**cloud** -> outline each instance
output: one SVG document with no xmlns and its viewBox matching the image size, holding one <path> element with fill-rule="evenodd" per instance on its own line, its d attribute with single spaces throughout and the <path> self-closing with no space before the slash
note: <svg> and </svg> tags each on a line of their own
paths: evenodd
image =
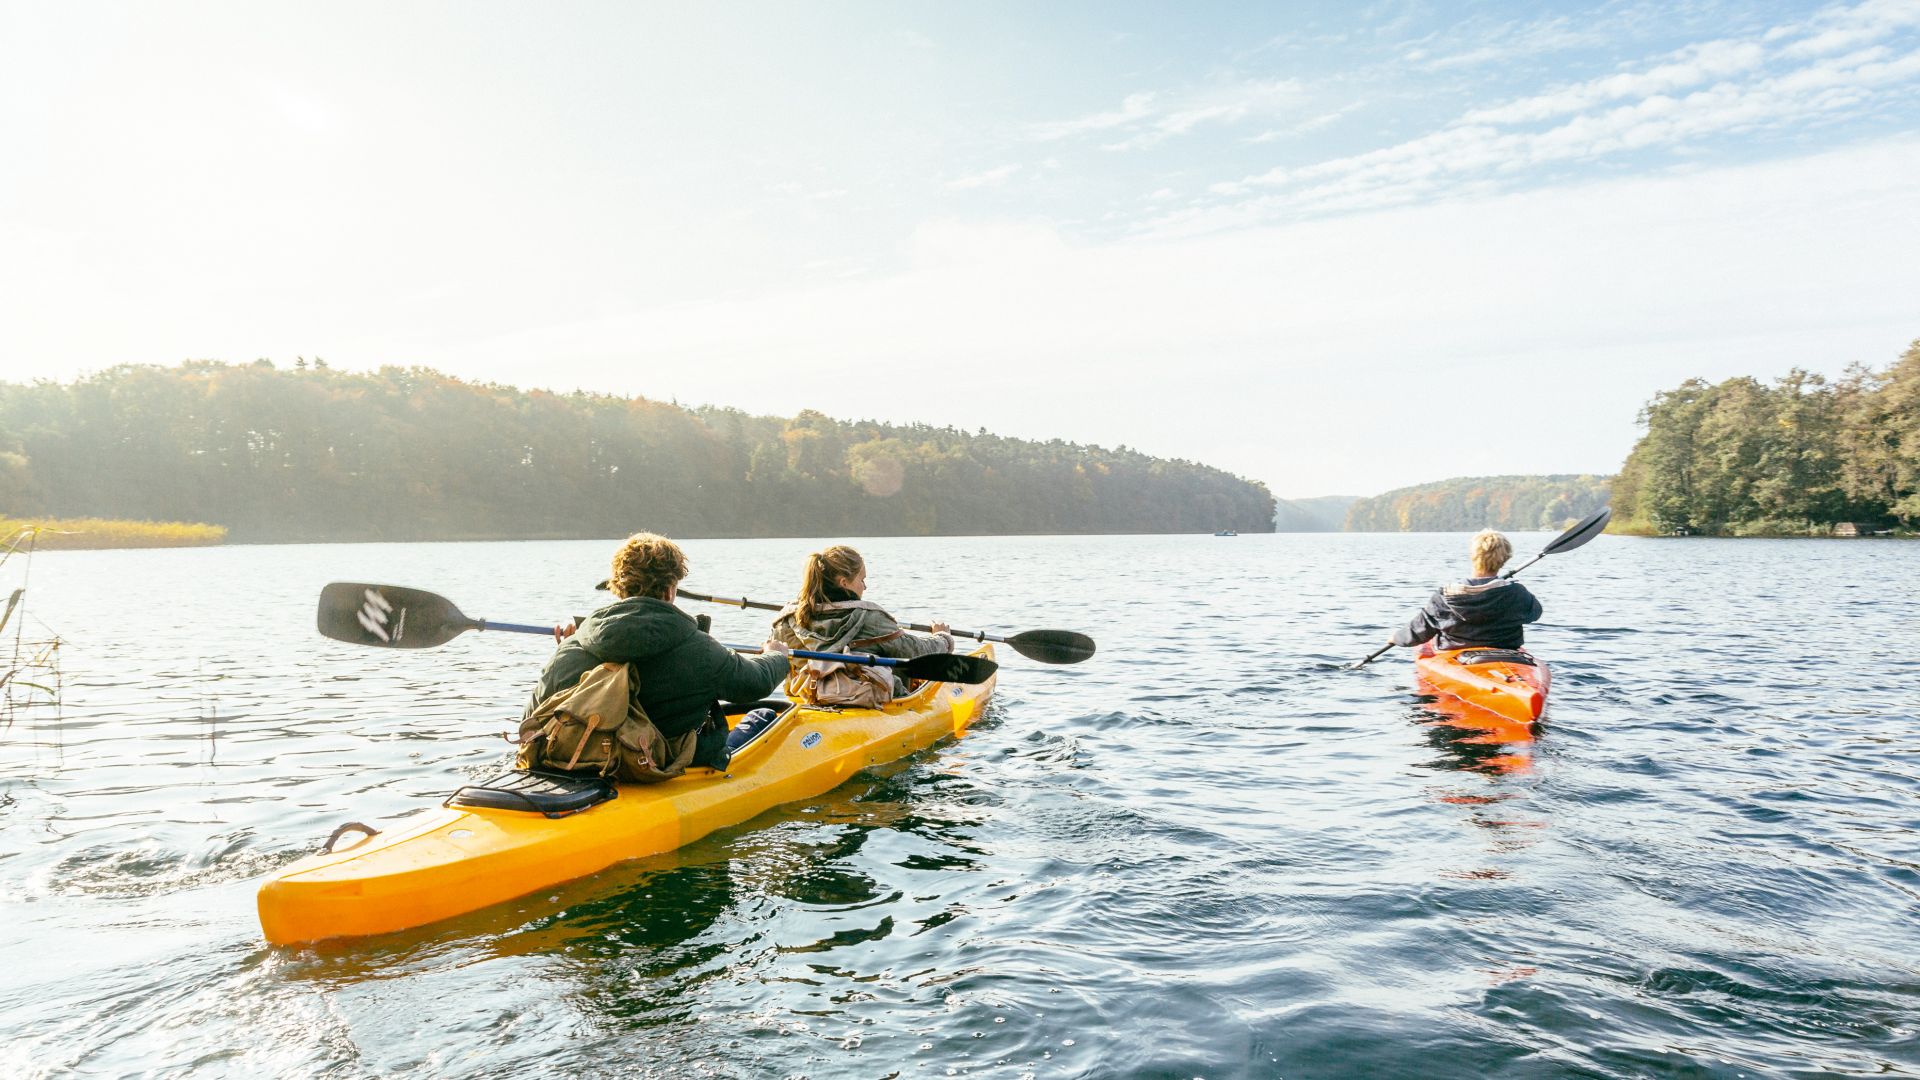
<svg viewBox="0 0 1920 1080">
<path fill-rule="evenodd" d="M 1855 7 L 1828 9 L 1813 18 L 1745 38 L 1707 41 L 1665 54 L 1626 70 L 1465 112 L 1445 126 L 1399 143 L 1362 153 L 1266 170 L 1207 187 L 1218 203 L 1180 210 L 1149 223 L 1148 232 L 1179 233 L 1236 227 L 1261 220 L 1351 211 L 1513 187 L 1553 166 L 1653 150 L 1680 150 L 1715 137 L 1790 128 L 1852 116 L 1882 95 L 1909 89 L 1920 77 L 1920 42 L 1906 32 L 1920 23 L 1920 0 L 1873 0 Z"/>
<path fill-rule="evenodd" d="M 1671 93 L 1758 68 L 1767 53 L 1763 44 L 1751 41 L 1716 41 L 1688 47 L 1645 71 L 1620 73 L 1511 102 L 1494 108 L 1470 111 L 1460 121 L 1466 124 L 1511 124 L 1548 119 L 1616 101 Z"/>
<path fill-rule="evenodd" d="M 1244 142 L 1255 144 L 1266 143 L 1305 135 L 1331 126 L 1348 115 L 1365 107 L 1365 100 L 1357 100 L 1334 110 L 1314 116 L 1285 128 L 1273 129 L 1245 138 Z"/>
<path fill-rule="evenodd" d="M 1578 21 L 1566 16 L 1556 16 L 1529 22 L 1513 22 L 1484 25 L 1473 19 L 1462 25 L 1460 36 L 1473 38 L 1474 44 L 1454 48 L 1429 36 L 1402 55 L 1405 62 L 1429 72 L 1468 68 L 1568 50 L 1611 44 L 1634 13 L 1629 8 L 1610 17 L 1605 14 L 1585 13 Z"/>
<path fill-rule="evenodd" d="M 1251 80 L 1175 94 L 1141 92 L 1125 96 L 1118 108 L 1068 120 L 1033 124 L 1029 129 L 1030 137 L 1038 141 L 1055 141 L 1099 134 L 1120 134 L 1126 136 L 1103 144 L 1104 149 L 1120 151 L 1150 147 L 1208 125 L 1227 125 L 1255 116 L 1280 115 L 1298 106 L 1304 97 L 1304 86 L 1296 79 Z"/>
<path fill-rule="evenodd" d="M 945 186 L 950 189 L 961 190 L 1001 186 L 1010 178 L 1021 170 L 1022 166 L 1018 164 L 1007 164 L 976 174 L 960 177 L 948 182 Z"/>
<path fill-rule="evenodd" d="M 1093 114 L 1066 121 L 1048 122 L 1032 125 L 1030 135 L 1037 141 L 1053 141 L 1096 132 L 1106 131 L 1134 124 L 1154 115 L 1155 94 L 1147 92 L 1128 95 L 1117 109 Z"/>
<path fill-rule="evenodd" d="M 1906 138 L 1786 161 L 1481 197 L 1194 237 L 1079 244 L 1044 226 L 935 221 L 914 235 L 911 265 L 893 273 L 534 330 L 465 349 L 448 367 L 523 382 L 528 357 L 540 357 L 540 378 L 785 414 L 804 408 L 1084 441 L 1121 442 L 1230 467 L 1289 490 L 1377 491 L 1420 477 L 1511 471 L 1611 471 L 1634 439 L 1633 415 L 1649 394 L 1691 375 L 1765 374 L 1808 363 L 1888 360 L 1911 338 L 1920 278 L 1907 253 L 1920 246 L 1920 140 Z M 1428 426 L 1436 385 L 1524 386 L 1526 408 L 1552 425 L 1518 424 L 1476 440 L 1424 443 L 1417 467 L 1405 461 L 1406 433 Z M 871 376 L 946 366 L 968 373 L 935 400 Z"/>
<path fill-rule="evenodd" d="M 1783 27 L 1771 32 L 1777 38 L 1793 38 L 1797 32 L 1806 34 L 1782 47 L 1782 55 L 1793 58 L 1816 57 L 1841 52 L 1883 39 L 1899 31 L 1920 25 L 1920 0 L 1869 0 L 1853 7 L 1833 6 L 1817 14 L 1803 27 Z"/>
</svg>

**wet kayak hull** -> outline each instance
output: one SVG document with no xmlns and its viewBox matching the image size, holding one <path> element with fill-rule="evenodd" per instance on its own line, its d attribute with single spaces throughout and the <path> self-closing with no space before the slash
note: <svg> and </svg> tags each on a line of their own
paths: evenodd
<svg viewBox="0 0 1920 1080">
<path fill-rule="evenodd" d="M 559 819 L 521 810 L 446 806 L 420 810 L 369 837 L 303 858 L 269 877 L 256 898 L 262 930 L 269 944 L 284 944 L 394 932 L 460 915 L 605 869 L 615 863 L 670 851 L 780 805 L 824 794 L 868 766 L 892 760 L 966 731 L 988 703 L 995 684 L 991 680 L 981 685 L 931 684 L 881 710 L 795 707 L 737 753 L 724 774 L 701 768 L 657 785 L 619 785 L 617 797 Z M 984 645 L 973 654 L 991 658 L 992 646 Z"/>
<path fill-rule="evenodd" d="M 1538 720 L 1545 710 L 1551 677 L 1546 664 L 1518 650 L 1460 649 L 1437 650 L 1424 648 L 1414 662 L 1423 689 L 1451 696 L 1467 704 L 1519 723 Z"/>
</svg>

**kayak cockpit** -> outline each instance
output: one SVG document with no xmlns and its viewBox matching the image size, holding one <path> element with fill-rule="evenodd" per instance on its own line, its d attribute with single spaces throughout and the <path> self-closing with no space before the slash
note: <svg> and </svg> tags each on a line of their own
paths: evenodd
<svg viewBox="0 0 1920 1080">
<path fill-rule="evenodd" d="M 1497 663 L 1514 664 L 1530 667 L 1539 667 L 1538 661 L 1525 651 L 1517 649 L 1485 648 L 1470 648 L 1458 652 L 1455 657 L 1455 662 L 1463 665 L 1472 666 Z"/>
</svg>

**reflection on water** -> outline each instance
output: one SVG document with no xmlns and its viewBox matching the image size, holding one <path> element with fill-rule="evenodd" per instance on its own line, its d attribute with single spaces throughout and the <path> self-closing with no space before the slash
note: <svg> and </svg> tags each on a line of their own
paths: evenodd
<svg viewBox="0 0 1920 1080">
<path fill-rule="evenodd" d="M 1005 630 L 1057 626 L 1091 631 L 1102 647 L 1092 664 L 1047 669 L 1006 654 L 999 700 L 967 738 L 864 773 L 842 788 L 665 854 L 403 935 L 275 951 L 261 946 L 251 900 L 259 877 L 310 850 L 341 820 L 389 821 L 507 763 L 507 731 L 547 646 L 518 636 L 473 635 L 431 653 L 370 653 L 315 638 L 312 600 L 327 579 L 394 580 L 446 593 L 475 615 L 535 622 L 591 605 L 609 544 L 379 545 L 55 553 L 36 559 L 37 609 L 68 638 L 66 710 L 0 732 L 0 1011 L 6 1074 L 524 1075 L 1815 1076 L 1920 1071 L 1919 666 L 1907 638 L 1920 587 L 1920 544 L 1604 540 L 1530 572 L 1549 616 L 1528 644 L 1554 668 L 1553 700 L 1541 725 L 1520 725 L 1420 691 L 1405 653 L 1343 670 L 1459 559 L 1463 536 L 1329 536 L 862 540 L 895 612 Z M 693 583 L 731 594 L 784 595 L 812 541 L 692 542 Z M 746 638 L 762 627 L 751 613 L 714 608 L 718 634 Z M 1758 628 L 1793 625 L 1790 649 Z"/>
<path fill-rule="evenodd" d="M 1414 722 L 1424 729 L 1427 742 L 1445 755 L 1433 762 L 1434 767 L 1495 774 L 1522 773 L 1531 767 L 1534 744 L 1547 719 L 1531 722 L 1519 721 L 1473 706 L 1423 684 Z"/>
</svg>

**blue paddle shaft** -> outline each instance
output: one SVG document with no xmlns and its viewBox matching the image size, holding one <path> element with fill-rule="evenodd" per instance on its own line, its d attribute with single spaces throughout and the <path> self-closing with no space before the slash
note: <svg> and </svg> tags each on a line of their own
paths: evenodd
<svg viewBox="0 0 1920 1080">
<path fill-rule="evenodd" d="M 481 631 L 499 631 L 541 635 L 552 637 L 555 629 L 551 626 L 543 626 L 497 622 L 485 620 L 478 620 L 475 628 Z"/>
<path fill-rule="evenodd" d="M 903 659 L 863 654 L 846 654 L 795 649 L 790 651 L 789 655 L 794 658 L 879 666 L 897 666 L 907 662 Z M 761 647 L 732 644 L 725 644 L 725 648 L 744 653 L 761 653 L 765 651 Z"/>
</svg>

